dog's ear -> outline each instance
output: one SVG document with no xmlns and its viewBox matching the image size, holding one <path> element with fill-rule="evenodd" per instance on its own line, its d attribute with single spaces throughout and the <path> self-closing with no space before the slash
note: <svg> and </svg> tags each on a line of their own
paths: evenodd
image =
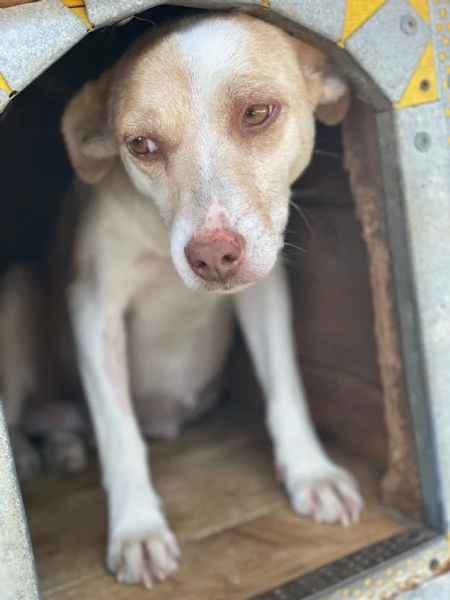
<svg viewBox="0 0 450 600">
<path fill-rule="evenodd" d="M 350 90 L 347 82 L 333 67 L 331 63 L 324 54 L 315 48 L 297 39 L 293 40 L 294 45 L 300 65 L 305 75 L 311 100 L 315 111 L 315 115 L 318 120 L 327 125 L 334 125 L 342 121 L 348 112 L 350 101 Z"/>
<path fill-rule="evenodd" d="M 113 137 L 109 131 L 107 113 L 107 105 L 111 79 L 111 75 L 108 71 L 97 80 L 86 83 L 72 99 L 66 108 L 62 120 L 62 131 L 66 146 L 73 168 L 81 180 L 88 183 L 94 183 L 99 181 L 106 175 L 113 163 L 117 150 Z"/>
</svg>

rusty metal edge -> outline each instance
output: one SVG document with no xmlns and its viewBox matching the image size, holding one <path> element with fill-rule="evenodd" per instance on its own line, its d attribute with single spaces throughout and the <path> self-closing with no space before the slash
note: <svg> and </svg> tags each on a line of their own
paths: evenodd
<svg viewBox="0 0 450 600">
<path fill-rule="evenodd" d="M 289 582 L 270 591 L 254 597 L 253 600 L 345 600 L 345 598 L 371 598 L 375 600 L 392 600 L 408 590 L 412 590 L 448 571 L 450 563 L 449 545 L 446 536 L 424 527 L 415 527 L 392 537 L 372 545 Z"/>
</svg>

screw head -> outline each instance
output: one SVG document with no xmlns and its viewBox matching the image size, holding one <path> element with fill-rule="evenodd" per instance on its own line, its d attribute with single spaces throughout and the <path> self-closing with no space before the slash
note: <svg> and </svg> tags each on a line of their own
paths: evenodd
<svg viewBox="0 0 450 600">
<path fill-rule="evenodd" d="M 400 26 L 402 31 L 407 35 L 411 35 L 416 32 L 418 28 L 418 24 L 417 20 L 414 16 L 410 14 L 405 14 L 400 20 Z"/>
<path fill-rule="evenodd" d="M 414 138 L 414 142 L 416 149 L 422 152 L 427 152 L 429 149 L 431 145 L 431 138 L 429 134 L 425 132 L 418 132 Z"/>
<path fill-rule="evenodd" d="M 434 558 L 430 561 L 429 565 L 429 569 L 432 571 L 436 571 L 439 566 L 439 561 L 435 558 Z"/>
</svg>

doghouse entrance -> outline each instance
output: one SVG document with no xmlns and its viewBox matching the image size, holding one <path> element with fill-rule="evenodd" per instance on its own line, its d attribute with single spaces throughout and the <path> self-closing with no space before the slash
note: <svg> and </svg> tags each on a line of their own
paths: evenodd
<svg viewBox="0 0 450 600">
<path fill-rule="evenodd" d="M 427 537 L 419 529 L 411 531 L 420 513 L 420 500 L 407 411 L 404 404 L 397 333 L 385 334 L 392 315 L 379 313 L 389 286 L 381 271 L 373 272 L 373 256 L 387 260 L 374 176 L 358 158 L 359 152 L 376 154 L 375 128 L 371 128 L 371 110 L 356 100 L 344 128 L 319 128 L 316 151 L 311 166 L 294 189 L 292 213 L 286 236 L 285 256 L 293 292 L 298 353 L 314 419 L 334 460 L 353 472 L 361 484 L 366 506 L 360 522 L 349 529 L 315 524 L 296 516 L 288 507 L 286 496 L 274 477 L 270 445 L 264 427 L 259 392 L 241 341 L 236 340 L 230 362 L 223 406 L 185 431 L 177 442 L 152 446 L 152 471 L 169 520 L 182 545 L 182 569 L 150 593 L 155 599 L 244 599 L 268 592 L 267 597 L 305 598 L 317 594 L 373 565 L 377 551 L 380 564 Z M 168 7 L 143 14 L 122 27 L 93 34 L 83 40 L 13 102 L 1 125 L 0 164 L 2 183 L 14 202 L 1 200 L 1 269 L 14 261 L 31 262 L 42 266 L 45 247 L 70 173 L 58 135 L 60 113 L 67 100 L 85 79 L 98 75 L 149 22 L 173 13 Z M 83 475 L 64 480 L 43 477 L 23 486 L 23 495 L 43 593 L 48 599 L 149 598 L 149 591 L 116 585 L 104 568 L 106 525 L 105 503 L 94 458 Z M 392 354 L 381 358 L 381 380 L 374 329 L 374 305 L 377 312 L 378 345 L 387 344 Z M 24 178 L 22 143 L 39 148 Z M 345 557 L 398 535 L 362 559 Z M 359 147 L 356 133 L 364 122 L 366 143 Z M 274 596 L 268 591 L 306 575 Z M 388 588 L 392 575 L 386 574 L 385 580 L 367 583 Z M 357 194 L 357 211 L 364 227 L 356 216 L 354 190 Z M 372 254 L 372 273 L 366 249 Z M 386 385 L 391 390 L 386 407 Z M 351 170 L 351 184 L 345 166 Z"/>
</svg>

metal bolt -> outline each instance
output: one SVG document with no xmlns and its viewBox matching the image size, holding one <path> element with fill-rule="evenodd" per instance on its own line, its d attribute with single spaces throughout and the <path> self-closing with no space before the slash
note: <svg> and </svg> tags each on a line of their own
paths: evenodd
<svg viewBox="0 0 450 600">
<path fill-rule="evenodd" d="M 416 134 L 414 141 L 415 146 L 418 150 L 422 152 L 426 152 L 429 150 L 431 143 L 431 138 L 429 134 L 425 132 L 420 132 Z"/>
<path fill-rule="evenodd" d="M 430 81 L 427 79 L 423 79 L 420 83 L 420 90 L 426 92 L 424 91 L 428 91 L 430 88 Z"/>
<path fill-rule="evenodd" d="M 429 565 L 429 569 L 432 571 L 436 571 L 439 566 L 439 561 L 435 558 L 434 558 L 430 561 Z"/>
<path fill-rule="evenodd" d="M 407 14 L 402 17 L 400 21 L 400 26 L 402 30 L 405 34 L 410 35 L 414 34 L 417 30 L 418 26 L 418 23 L 415 17 L 409 14 Z"/>
</svg>

